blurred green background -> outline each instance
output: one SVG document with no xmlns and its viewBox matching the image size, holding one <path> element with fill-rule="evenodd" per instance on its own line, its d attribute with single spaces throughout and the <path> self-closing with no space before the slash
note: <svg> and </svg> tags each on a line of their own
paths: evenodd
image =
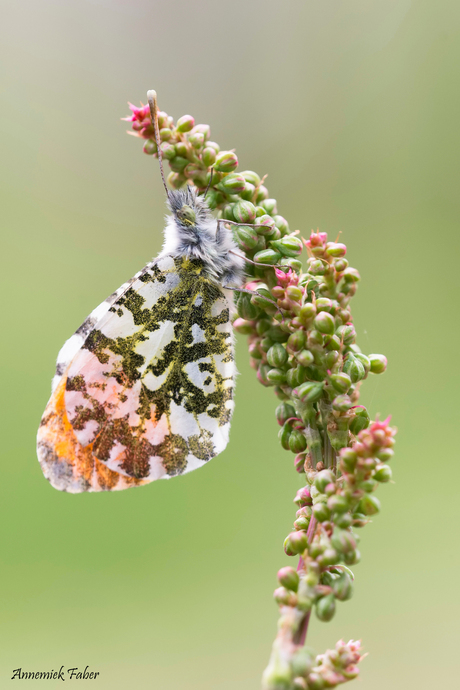
<svg viewBox="0 0 460 690">
<path fill-rule="evenodd" d="M 143 101 L 148 87 L 158 90 L 160 106 L 175 117 L 188 113 L 211 125 L 212 137 L 224 148 L 236 148 L 242 168 L 270 174 L 266 183 L 282 214 L 305 234 L 318 227 L 348 244 L 348 257 L 363 277 L 354 305 L 355 322 L 363 352 L 383 352 L 389 357 L 388 373 L 365 382 L 362 398 L 373 416 L 392 414 L 399 431 L 393 470 L 396 483 L 379 489 L 383 512 L 363 532 L 355 595 L 328 625 L 312 618 L 308 642 L 320 653 L 341 638 L 361 638 L 369 655 L 362 663 L 362 690 L 447 687 L 458 677 L 459 464 L 458 459 L 458 210 L 460 7 L 458 2 L 393 0 L 236 0 L 232 2 L 119 0 L 3 0 L 1 36 L 2 232 L 2 410 L 1 687 L 9 686 L 12 669 L 37 670 L 88 666 L 102 674 L 93 685 L 105 689 L 143 688 L 221 690 L 258 688 L 276 630 L 277 609 L 272 600 L 277 568 L 290 562 L 281 549 L 294 517 L 293 495 L 300 481 L 293 469 L 293 457 L 278 446 L 274 394 L 258 384 L 250 367 L 244 338 L 239 338 L 237 403 L 229 448 L 206 468 L 176 480 L 113 494 L 71 495 L 57 493 L 43 478 L 35 454 L 35 432 L 46 403 L 57 350 L 95 305 L 143 266 L 160 248 L 165 204 L 156 162 L 142 153 L 142 142 L 125 135 L 126 100 Z M 61 681 L 39 681 L 36 686 L 57 687 Z"/>
</svg>

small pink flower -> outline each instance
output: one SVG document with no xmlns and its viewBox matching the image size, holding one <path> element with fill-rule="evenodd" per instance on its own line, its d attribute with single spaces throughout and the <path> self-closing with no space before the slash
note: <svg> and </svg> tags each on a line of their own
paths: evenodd
<svg viewBox="0 0 460 690">
<path fill-rule="evenodd" d="M 312 232 L 310 236 L 309 240 L 305 241 L 306 246 L 310 249 L 314 247 L 321 247 L 325 248 L 327 241 L 327 233 L 323 232 Z"/>
</svg>

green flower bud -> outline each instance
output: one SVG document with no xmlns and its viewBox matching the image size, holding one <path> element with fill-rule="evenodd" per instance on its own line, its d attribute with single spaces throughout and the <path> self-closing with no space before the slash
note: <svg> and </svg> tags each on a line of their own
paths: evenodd
<svg viewBox="0 0 460 690">
<path fill-rule="evenodd" d="M 206 146 L 206 147 L 210 147 L 214 149 L 217 155 L 218 152 L 219 153 L 220 150 L 220 146 L 215 142 L 211 141 L 207 141 Z"/>
<path fill-rule="evenodd" d="M 297 491 L 296 495 L 294 499 L 294 503 L 302 508 L 308 507 L 312 505 L 312 500 L 309 488 L 306 486 Z M 304 514 L 308 514 L 308 511 L 304 513 Z"/>
<path fill-rule="evenodd" d="M 182 133 L 189 132 L 193 128 L 195 123 L 194 118 L 190 115 L 184 115 L 177 120 L 176 127 L 177 131 Z"/>
<path fill-rule="evenodd" d="M 238 165 L 238 161 L 237 157 L 234 152 L 228 151 L 222 151 L 217 155 L 215 163 L 215 170 L 222 172 L 231 172 L 236 169 Z"/>
<path fill-rule="evenodd" d="M 258 308 L 254 306 L 251 302 L 251 296 L 245 293 L 241 293 L 237 303 L 237 310 L 240 317 L 247 320 L 252 320 L 256 318 L 259 313 Z"/>
<path fill-rule="evenodd" d="M 307 530 L 310 522 L 310 519 L 305 516 L 301 516 L 294 521 L 294 526 L 296 530 Z"/>
<path fill-rule="evenodd" d="M 318 559 L 318 564 L 322 567 L 333 565 L 337 563 L 339 559 L 339 555 L 337 551 L 333 548 L 326 548 L 323 553 Z"/>
<path fill-rule="evenodd" d="M 346 512 L 349 508 L 349 502 L 347 498 L 342 495 L 337 494 L 329 497 L 327 504 L 332 513 L 342 513 Z"/>
<path fill-rule="evenodd" d="M 205 140 L 209 139 L 210 133 L 210 126 L 207 124 L 196 124 L 194 128 L 193 133 L 200 133 L 204 135 Z"/>
<path fill-rule="evenodd" d="M 242 318 L 237 318 L 233 323 L 233 327 L 235 331 L 244 335 L 250 335 L 253 331 L 253 325 L 248 321 Z"/>
<path fill-rule="evenodd" d="M 206 146 L 203 151 L 202 154 L 202 160 L 205 166 L 209 168 L 210 167 L 215 163 L 216 157 L 216 153 L 215 149 L 209 146 Z"/>
<path fill-rule="evenodd" d="M 194 132 L 189 135 L 188 140 L 196 150 L 203 146 L 205 142 L 205 138 L 203 133 L 198 132 Z"/>
<path fill-rule="evenodd" d="M 308 550 L 309 555 L 311 558 L 316 560 L 318 558 L 322 555 L 326 548 L 325 544 L 316 540 L 314 542 L 309 545 Z"/>
<path fill-rule="evenodd" d="M 268 337 L 264 337 L 266 338 L 263 338 L 260 344 L 260 349 L 264 352 L 268 352 L 268 351 L 273 344 L 273 340 Z"/>
<path fill-rule="evenodd" d="M 287 419 L 295 417 L 296 415 L 294 407 L 290 404 L 286 402 L 282 402 L 276 409 L 275 413 L 277 421 L 280 426 L 284 425 Z"/>
<path fill-rule="evenodd" d="M 303 349 L 300 353 L 296 353 L 296 359 L 303 367 L 307 367 L 311 365 L 312 364 L 314 360 L 314 356 L 313 355 L 309 350 Z"/>
<path fill-rule="evenodd" d="M 265 214 L 263 215 L 257 215 L 257 210 L 256 208 L 256 221 L 257 229 L 258 233 L 265 236 L 270 235 L 273 231 L 275 227 L 273 219 L 269 216 Z"/>
<path fill-rule="evenodd" d="M 339 553 L 343 554 L 353 552 L 356 548 L 356 540 L 354 539 L 352 534 L 348 531 L 335 528 L 333 534 L 331 538 L 331 544 Z"/>
<path fill-rule="evenodd" d="M 258 236 L 256 231 L 247 226 L 244 226 L 236 228 L 236 234 L 238 242 L 246 251 L 253 249 L 257 246 L 258 240 Z"/>
<path fill-rule="evenodd" d="M 325 503 L 318 503 L 313 506 L 312 510 L 314 516 L 318 522 L 325 522 L 330 519 L 331 513 L 328 507 Z"/>
<path fill-rule="evenodd" d="M 253 223 L 256 218 L 256 207 L 249 201 L 238 201 L 233 208 L 233 213 L 235 220 L 239 223 Z"/>
<path fill-rule="evenodd" d="M 288 358 L 288 354 L 284 346 L 280 343 L 275 343 L 270 349 L 267 353 L 267 360 L 270 365 L 276 368 L 280 368 L 286 363 Z"/>
<path fill-rule="evenodd" d="M 352 383 L 351 379 L 349 375 L 343 372 L 331 375 L 330 377 L 330 381 L 332 385 L 338 392 L 343 393 L 349 390 Z"/>
<path fill-rule="evenodd" d="M 314 305 L 310 303 L 307 303 L 302 306 L 299 314 L 299 318 L 303 323 L 307 323 L 307 322 L 312 320 L 316 315 L 316 309 Z"/>
<path fill-rule="evenodd" d="M 181 141 L 180 141 L 175 144 L 176 154 L 181 157 L 183 158 L 187 158 L 188 149 L 185 143 Z"/>
<path fill-rule="evenodd" d="M 176 156 L 175 158 L 170 161 L 170 165 L 171 169 L 175 172 L 181 173 L 189 163 L 188 159 L 184 158 L 180 156 Z"/>
<path fill-rule="evenodd" d="M 275 385 L 279 385 L 285 383 L 286 379 L 286 374 L 282 370 L 275 368 L 271 368 L 267 373 L 267 378 L 271 383 Z"/>
<path fill-rule="evenodd" d="M 307 382 L 300 385 L 295 392 L 298 398 L 305 402 L 313 403 L 318 401 L 322 396 L 323 392 L 324 382 Z"/>
<path fill-rule="evenodd" d="M 322 690 L 327 686 L 322 676 L 315 672 L 311 672 L 307 678 L 308 690 Z"/>
<path fill-rule="evenodd" d="M 351 345 L 355 340 L 356 336 L 356 332 L 354 326 L 350 324 L 340 326 L 337 330 L 337 334 L 340 338 L 343 341 L 344 345 Z"/>
<path fill-rule="evenodd" d="M 318 298 L 316 301 L 316 309 L 318 313 L 322 311 L 326 311 L 329 312 L 332 310 L 332 306 L 333 306 L 332 302 L 333 301 L 328 298 Z"/>
<path fill-rule="evenodd" d="M 300 272 L 302 268 L 302 262 L 297 259 L 290 257 L 285 257 L 280 260 L 280 265 L 289 267 L 296 273 L 300 273 Z"/>
<path fill-rule="evenodd" d="M 172 137 L 172 131 L 168 128 L 161 128 L 159 132 L 161 141 L 169 141 Z"/>
<path fill-rule="evenodd" d="M 336 609 L 335 598 L 333 594 L 328 594 L 330 595 L 325 596 L 318 600 L 315 611 L 317 616 L 319 620 L 327 622 L 331 620 L 335 614 Z"/>
<path fill-rule="evenodd" d="M 170 172 L 167 178 L 167 180 L 168 184 L 175 189 L 178 189 L 184 185 L 186 181 L 186 178 L 182 175 L 178 173 Z"/>
<path fill-rule="evenodd" d="M 343 273 L 344 280 L 349 283 L 354 283 L 359 281 L 360 280 L 360 276 L 359 272 L 355 269 L 350 267 L 345 269 Z"/>
<path fill-rule="evenodd" d="M 316 476 L 314 481 L 314 485 L 318 490 L 319 492 L 324 493 L 325 489 L 328 484 L 335 483 L 335 476 L 330 470 L 326 469 L 318 472 Z"/>
<path fill-rule="evenodd" d="M 377 514 L 380 510 L 380 503 L 378 499 L 373 495 L 365 494 L 361 499 L 358 508 L 358 510 L 367 516 Z"/>
<path fill-rule="evenodd" d="M 338 352 L 334 351 L 332 351 L 325 354 L 324 360 L 325 368 L 329 370 L 333 368 L 338 361 L 339 357 L 339 356 Z"/>
<path fill-rule="evenodd" d="M 289 395 L 287 395 L 281 386 L 275 386 L 274 388 L 274 392 L 278 399 L 282 401 L 286 401 L 289 400 Z"/>
<path fill-rule="evenodd" d="M 266 320 L 262 319 L 257 322 L 256 326 L 256 330 L 258 335 L 262 336 L 266 334 L 270 328 L 271 325 L 269 320 Z"/>
<path fill-rule="evenodd" d="M 270 291 L 268 289 L 264 284 L 259 284 L 257 288 L 257 292 L 251 297 L 251 302 L 256 306 L 265 311 L 269 309 L 273 309 Z"/>
<path fill-rule="evenodd" d="M 291 368 L 293 369 L 289 369 L 286 373 L 286 380 L 287 384 L 290 388 L 294 388 L 300 384 L 300 381 L 298 377 L 299 371 L 298 373 L 297 368 Z"/>
<path fill-rule="evenodd" d="M 276 325 L 272 325 L 267 333 L 268 336 L 275 342 L 285 342 L 288 340 L 289 334 L 284 331 L 283 329 Z"/>
<path fill-rule="evenodd" d="M 341 601 L 345 601 L 351 599 L 353 592 L 353 583 L 351 578 L 347 572 L 342 572 L 340 576 L 335 581 L 333 586 L 334 594 L 337 599 Z"/>
<path fill-rule="evenodd" d="M 291 285 L 286 288 L 286 294 L 289 299 L 296 301 L 301 301 L 302 297 L 302 292 L 300 288 L 296 286 Z"/>
<path fill-rule="evenodd" d="M 357 549 L 354 551 L 352 551 L 346 554 L 343 554 L 343 558 L 344 562 L 348 565 L 353 565 L 357 563 L 361 560 L 361 555 L 360 551 Z"/>
<path fill-rule="evenodd" d="M 337 273 L 340 273 L 344 271 L 348 266 L 348 262 L 347 260 L 343 258 L 339 258 L 334 261 L 334 266 Z"/>
<path fill-rule="evenodd" d="M 286 422 L 280 430 L 278 434 L 279 439 L 282 447 L 286 450 L 290 450 L 289 443 L 289 439 L 292 432 L 292 427 L 290 423 Z"/>
<path fill-rule="evenodd" d="M 305 333 L 301 330 L 297 330 L 289 336 L 287 343 L 287 347 L 288 351 L 292 352 L 296 352 L 300 351 L 304 348 L 305 342 Z"/>
<path fill-rule="evenodd" d="M 272 246 L 280 252 L 283 256 L 290 257 L 295 257 L 299 256 L 302 251 L 303 246 L 301 240 L 294 236 L 290 235 L 286 235 L 280 239 L 272 242 Z"/>
<path fill-rule="evenodd" d="M 294 462 L 294 467 L 299 474 L 305 473 L 305 455 L 304 453 L 300 453 L 295 457 Z"/>
<path fill-rule="evenodd" d="M 248 201 L 253 202 L 254 199 L 255 189 L 254 185 L 251 184 L 246 181 L 245 182 L 245 187 L 244 191 L 240 193 L 240 197 L 244 200 Z M 256 215 L 256 211 L 255 211 L 255 215 Z M 255 207 L 254 205 L 254 211 Z"/>
<path fill-rule="evenodd" d="M 299 581 L 299 576 L 297 572 L 291 566 L 287 566 L 280 569 L 277 574 L 278 580 L 282 586 L 292 591 L 297 592 Z"/>
<path fill-rule="evenodd" d="M 268 198 L 268 191 L 266 187 L 262 184 L 258 185 L 258 190 L 256 199 L 256 203 L 259 204 L 264 200 Z"/>
<path fill-rule="evenodd" d="M 284 550 L 287 556 L 291 556 L 302 553 L 307 547 L 308 542 L 306 532 L 302 531 L 298 531 L 290 533 L 284 542 Z"/>
<path fill-rule="evenodd" d="M 362 430 L 368 427 L 370 423 L 370 418 L 368 412 L 366 408 L 355 408 L 355 417 L 351 421 L 349 427 L 351 433 L 356 435 Z"/>
<path fill-rule="evenodd" d="M 194 179 L 198 178 L 201 184 L 206 185 L 206 176 L 203 170 L 199 166 L 194 163 L 189 163 L 184 170 L 184 176 Z"/>
<path fill-rule="evenodd" d="M 318 275 L 323 275 L 326 271 L 326 266 L 324 262 L 319 259 L 313 259 L 313 258 L 308 260 L 308 270 L 310 274 L 315 276 Z"/>
<path fill-rule="evenodd" d="M 364 366 L 361 361 L 357 359 L 355 355 L 350 352 L 347 357 L 343 367 L 343 371 L 350 376 L 352 383 L 355 383 L 363 379 L 365 375 L 365 370 Z"/>
<path fill-rule="evenodd" d="M 351 515 L 347 512 L 343 513 L 336 513 L 332 515 L 332 520 L 337 527 L 344 529 L 346 529 L 352 525 L 353 520 Z"/>
<path fill-rule="evenodd" d="M 260 178 L 258 174 L 252 171 L 244 171 L 240 174 L 244 177 L 247 182 L 257 187 L 260 183 L 261 182 Z"/>
<path fill-rule="evenodd" d="M 303 679 L 310 673 L 312 668 L 315 664 L 316 655 L 312 650 L 306 647 L 300 647 L 294 654 L 291 659 L 291 668 L 294 676 Z M 305 685 L 303 686 L 299 686 L 299 689 L 308 687 Z"/>
<path fill-rule="evenodd" d="M 283 216 L 279 215 L 273 215 L 276 227 L 280 230 L 282 236 L 289 232 L 289 226 L 287 221 Z"/>
<path fill-rule="evenodd" d="M 240 175 L 235 173 L 228 173 L 219 183 L 214 186 L 225 194 L 237 194 L 244 190 L 245 186 L 244 178 Z"/>
<path fill-rule="evenodd" d="M 265 212 L 270 215 L 274 215 L 277 213 L 276 204 L 276 200 L 274 199 L 264 199 L 260 201 L 260 206 L 265 209 Z"/>
<path fill-rule="evenodd" d="M 345 448 L 341 450 L 340 457 L 344 467 L 347 472 L 353 472 L 355 468 L 357 461 L 358 457 L 355 451 L 351 448 Z"/>
<path fill-rule="evenodd" d="M 257 377 L 260 383 L 265 386 L 272 386 L 273 384 L 272 382 L 268 380 L 267 375 L 270 370 L 270 369 L 269 365 L 266 365 L 261 363 L 257 371 Z"/>
<path fill-rule="evenodd" d="M 373 479 L 367 479 L 360 482 L 360 488 L 368 493 L 372 493 L 376 487 L 377 486 L 377 482 Z M 373 462 L 372 459 L 371 462 Z"/>
<path fill-rule="evenodd" d="M 376 452 L 376 456 L 380 461 L 384 462 L 388 462 L 392 459 L 394 455 L 394 451 L 390 448 L 383 448 Z"/>
<path fill-rule="evenodd" d="M 387 359 L 384 355 L 374 354 L 369 355 L 370 365 L 370 371 L 373 373 L 378 374 L 382 373 L 386 370 L 387 366 Z"/>
<path fill-rule="evenodd" d="M 143 148 L 144 153 L 148 155 L 152 155 L 156 153 L 157 153 L 157 146 L 155 141 L 150 139 L 149 139 L 145 141 Z"/>
<path fill-rule="evenodd" d="M 289 447 L 292 452 L 296 453 L 300 453 L 304 451 L 307 446 L 307 442 L 305 436 L 299 431 L 294 429 L 291 434 L 289 440 Z"/>
<path fill-rule="evenodd" d="M 272 264 L 273 265 L 277 264 L 280 258 L 280 254 L 272 249 L 266 249 L 256 253 L 254 256 L 254 261 L 258 263 Z"/>
<path fill-rule="evenodd" d="M 341 257 L 345 256 L 347 249 L 345 244 L 332 242 L 328 242 L 326 246 L 326 252 L 329 256 L 334 257 Z"/>
<path fill-rule="evenodd" d="M 335 335 L 330 335 L 326 337 L 325 341 L 325 345 L 328 350 L 331 351 L 340 351 L 341 347 L 341 342 L 338 336 L 334 334 Z"/>
<path fill-rule="evenodd" d="M 363 365 L 365 369 L 366 375 L 366 377 L 370 370 L 370 361 L 368 357 L 360 352 L 355 352 L 355 356 Z"/>
<path fill-rule="evenodd" d="M 383 483 L 389 482 L 392 477 L 392 472 L 391 468 L 387 465 L 378 465 L 375 472 L 373 476 L 376 481 Z"/>
<path fill-rule="evenodd" d="M 321 333 L 330 335 L 334 334 L 335 328 L 335 321 L 333 317 L 327 311 L 321 311 L 316 317 L 314 321 L 315 326 Z"/>
<path fill-rule="evenodd" d="M 275 600 L 279 605 L 296 606 L 297 602 L 297 596 L 293 592 L 288 589 L 284 587 L 280 587 L 275 590 L 273 595 Z"/>
<path fill-rule="evenodd" d="M 318 346 L 322 346 L 324 342 L 324 338 L 322 333 L 315 329 L 311 331 L 310 332 L 308 336 L 308 345 L 313 349 Z"/>
</svg>

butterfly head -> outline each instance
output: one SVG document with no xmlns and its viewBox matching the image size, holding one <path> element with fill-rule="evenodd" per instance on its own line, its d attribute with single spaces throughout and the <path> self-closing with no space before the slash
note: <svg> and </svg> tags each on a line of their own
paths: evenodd
<svg viewBox="0 0 460 690">
<path fill-rule="evenodd" d="M 207 203 L 203 197 L 197 195 L 193 187 L 187 186 L 186 188 L 178 190 L 170 190 L 168 194 L 168 203 L 177 227 L 186 233 L 197 234 L 211 217 L 209 208 Z"/>
</svg>

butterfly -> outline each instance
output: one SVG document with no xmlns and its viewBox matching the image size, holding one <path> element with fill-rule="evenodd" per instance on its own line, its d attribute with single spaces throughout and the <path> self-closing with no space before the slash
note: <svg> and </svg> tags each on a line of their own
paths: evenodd
<svg viewBox="0 0 460 690">
<path fill-rule="evenodd" d="M 37 453 L 44 474 L 54 488 L 72 493 L 118 490 L 185 473 L 203 465 L 226 448 L 234 404 L 233 395 L 236 372 L 231 317 L 233 300 L 230 290 L 242 285 L 244 258 L 238 254 L 231 230 L 213 217 L 205 198 L 192 187 L 176 190 L 167 190 L 160 157 L 160 170 L 167 193 L 169 210 L 161 253 L 94 310 L 60 350 L 52 385 L 52 394 L 42 418 L 37 437 Z M 158 136 L 155 93 L 149 91 L 152 119 Z"/>
</svg>

